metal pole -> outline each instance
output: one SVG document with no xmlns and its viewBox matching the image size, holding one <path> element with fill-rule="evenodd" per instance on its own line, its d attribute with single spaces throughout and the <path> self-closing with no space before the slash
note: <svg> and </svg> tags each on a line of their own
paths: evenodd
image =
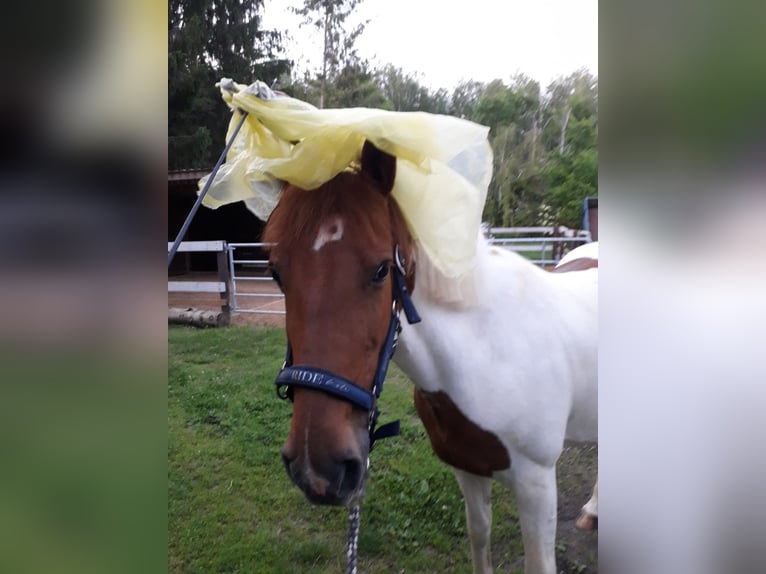
<svg viewBox="0 0 766 574">
<path fill-rule="evenodd" d="M 169 268 L 181 242 L 186 234 L 193 218 L 207 193 L 213 181 L 247 116 L 249 112 L 239 110 L 242 116 L 232 135 L 212 171 L 202 191 L 199 195 L 195 203 L 180 230 L 168 254 L 168 266 Z"/>
<path fill-rule="evenodd" d="M 237 311 L 237 303 L 236 299 L 237 295 L 236 282 L 234 262 L 234 253 L 235 247 L 228 245 L 228 253 L 230 273 L 232 288 L 232 311 L 235 312 Z"/>
</svg>

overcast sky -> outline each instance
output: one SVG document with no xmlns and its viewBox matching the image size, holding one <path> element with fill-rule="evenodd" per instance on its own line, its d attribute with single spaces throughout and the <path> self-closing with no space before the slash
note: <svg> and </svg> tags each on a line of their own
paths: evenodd
<svg viewBox="0 0 766 574">
<path fill-rule="evenodd" d="M 359 18 L 371 20 L 357 43 L 359 54 L 377 65 L 392 64 L 409 72 L 422 72 L 422 82 L 433 88 L 443 87 L 450 90 L 464 78 L 486 82 L 496 78 L 507 80 L 516 72 L 522 72 L 541 82 L 543 88 L 557 76 L 569 74 L 582 66 L 598 74 L 598 0 L 469 0 L 460 2 L 447 0 L 364 0 L 358 8 Z M 286 8 L 301 5 L 301 0 L 266 0 L 263 27 L 287 30 L 293 38 L 288 43 L 288 55 L 300 68 L 317 67 L 321 59 L 321 40 L 308 26 L 299 27 L 301 19 Z"/>
</svg>

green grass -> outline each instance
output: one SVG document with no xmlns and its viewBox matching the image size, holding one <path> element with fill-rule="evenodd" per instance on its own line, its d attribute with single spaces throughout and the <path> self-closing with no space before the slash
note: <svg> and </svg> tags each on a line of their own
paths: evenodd
<svg viewBox="0 0 766 574">
<path fill-rule="evenodd" d="M 283 360 L 285 339 L 282 329 L 249 327 L 201 330 L 171 326 L 169 333 L 168 389 L 168 484 L 169 571 L 176 573 L 343 573 L 347 512 L 341 508 L 312 506 L 289 480 L 280 462 L 279 449 L 287 436 L 292 407 L 275 397 L 273 380 Z M 373 454 L 362 518 L 359 552 L 361 573 L 468 573 L 471 569 L 462 498 L 452 472 L 434 456 L 412 403 L 412 383 L 392 364 L 381 401 L 382 423 L 399 417 L 403 434 L 378 444 Z M 521 542 L 512 496 L 505 488 L 494 485 L 493 559 L 497 572 L 515 572 L 520 568 Z"/>
</svg>

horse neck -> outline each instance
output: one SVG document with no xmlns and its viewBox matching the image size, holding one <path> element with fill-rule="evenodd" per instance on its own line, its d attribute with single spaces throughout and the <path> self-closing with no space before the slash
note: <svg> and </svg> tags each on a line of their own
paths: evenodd
<svg viewBox="0 0 766 574">
<path fill-rule="evenodd" d="M 491 302 L 494 290 L 493 285 L 498 279 L 498 274 L 503 275 L 503 282 L 508 289 L 508 295 L 522 291 L 534 290 L 547 291 L 552 288 L 548 273 L 522 256 L 506 249 L 490 245 L 483 235 L 479 234 L 476 245 L 476 250 L 471 269 L 461 277 L 451 278 L 440 272 L 427 255 L 421 245 L 416 245 L 417 261 L 417 277 L 415 294 L 418 298 L 443 306 L 459 309 L 466 309 L 483 302 Z"/>
<path fill-rule="evenodd" d="M 430 258 L 420 243 L 416 243 L 417 276 L 415 293 L 417 297 L 438 304 L 458 308 L 466 308 L 474 305 L 482 299 L 483 286 L 489 264 L 489 251 L 490 247 L 483 235 L 479 234 L 476 247 L 476 254 L 470 270 L 460 277 L 449 277 L 440 271 Z"/>
</svg>

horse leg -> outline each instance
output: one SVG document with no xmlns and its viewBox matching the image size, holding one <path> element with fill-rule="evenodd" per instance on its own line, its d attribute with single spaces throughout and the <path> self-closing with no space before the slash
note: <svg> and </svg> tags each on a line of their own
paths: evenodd
<svg viewBox="0 0 766 574">
<path fill-rule="evenodd" d="M 511 468 L 511 480 L 517 504 L 524 547 L 524 574 L 556 574 L 556 567 L 554 550 L 557 524 L 557 492 L 555 467 L 542 466 L 527 459 L 515 458 Z"/>
<path fill-rule="evenodd" d="M 476 475 L 454 468 L 453 469 L 465 501 L 465 509 L 471 549 L 474 574 L 491 574 L 492 570 L 491 560 L 490 537 L 492 515 L 491 504 L 491 478 Z"/>
<path fill-rule="evenodd" d="M 575 523 L 575 526 L 584 530 L 593 530 L 597 528 L 598 506 L 598 480 L 594 487 L 592 496 L 589 500 L 583 507 L 580 514 Z"/>
</svg>

